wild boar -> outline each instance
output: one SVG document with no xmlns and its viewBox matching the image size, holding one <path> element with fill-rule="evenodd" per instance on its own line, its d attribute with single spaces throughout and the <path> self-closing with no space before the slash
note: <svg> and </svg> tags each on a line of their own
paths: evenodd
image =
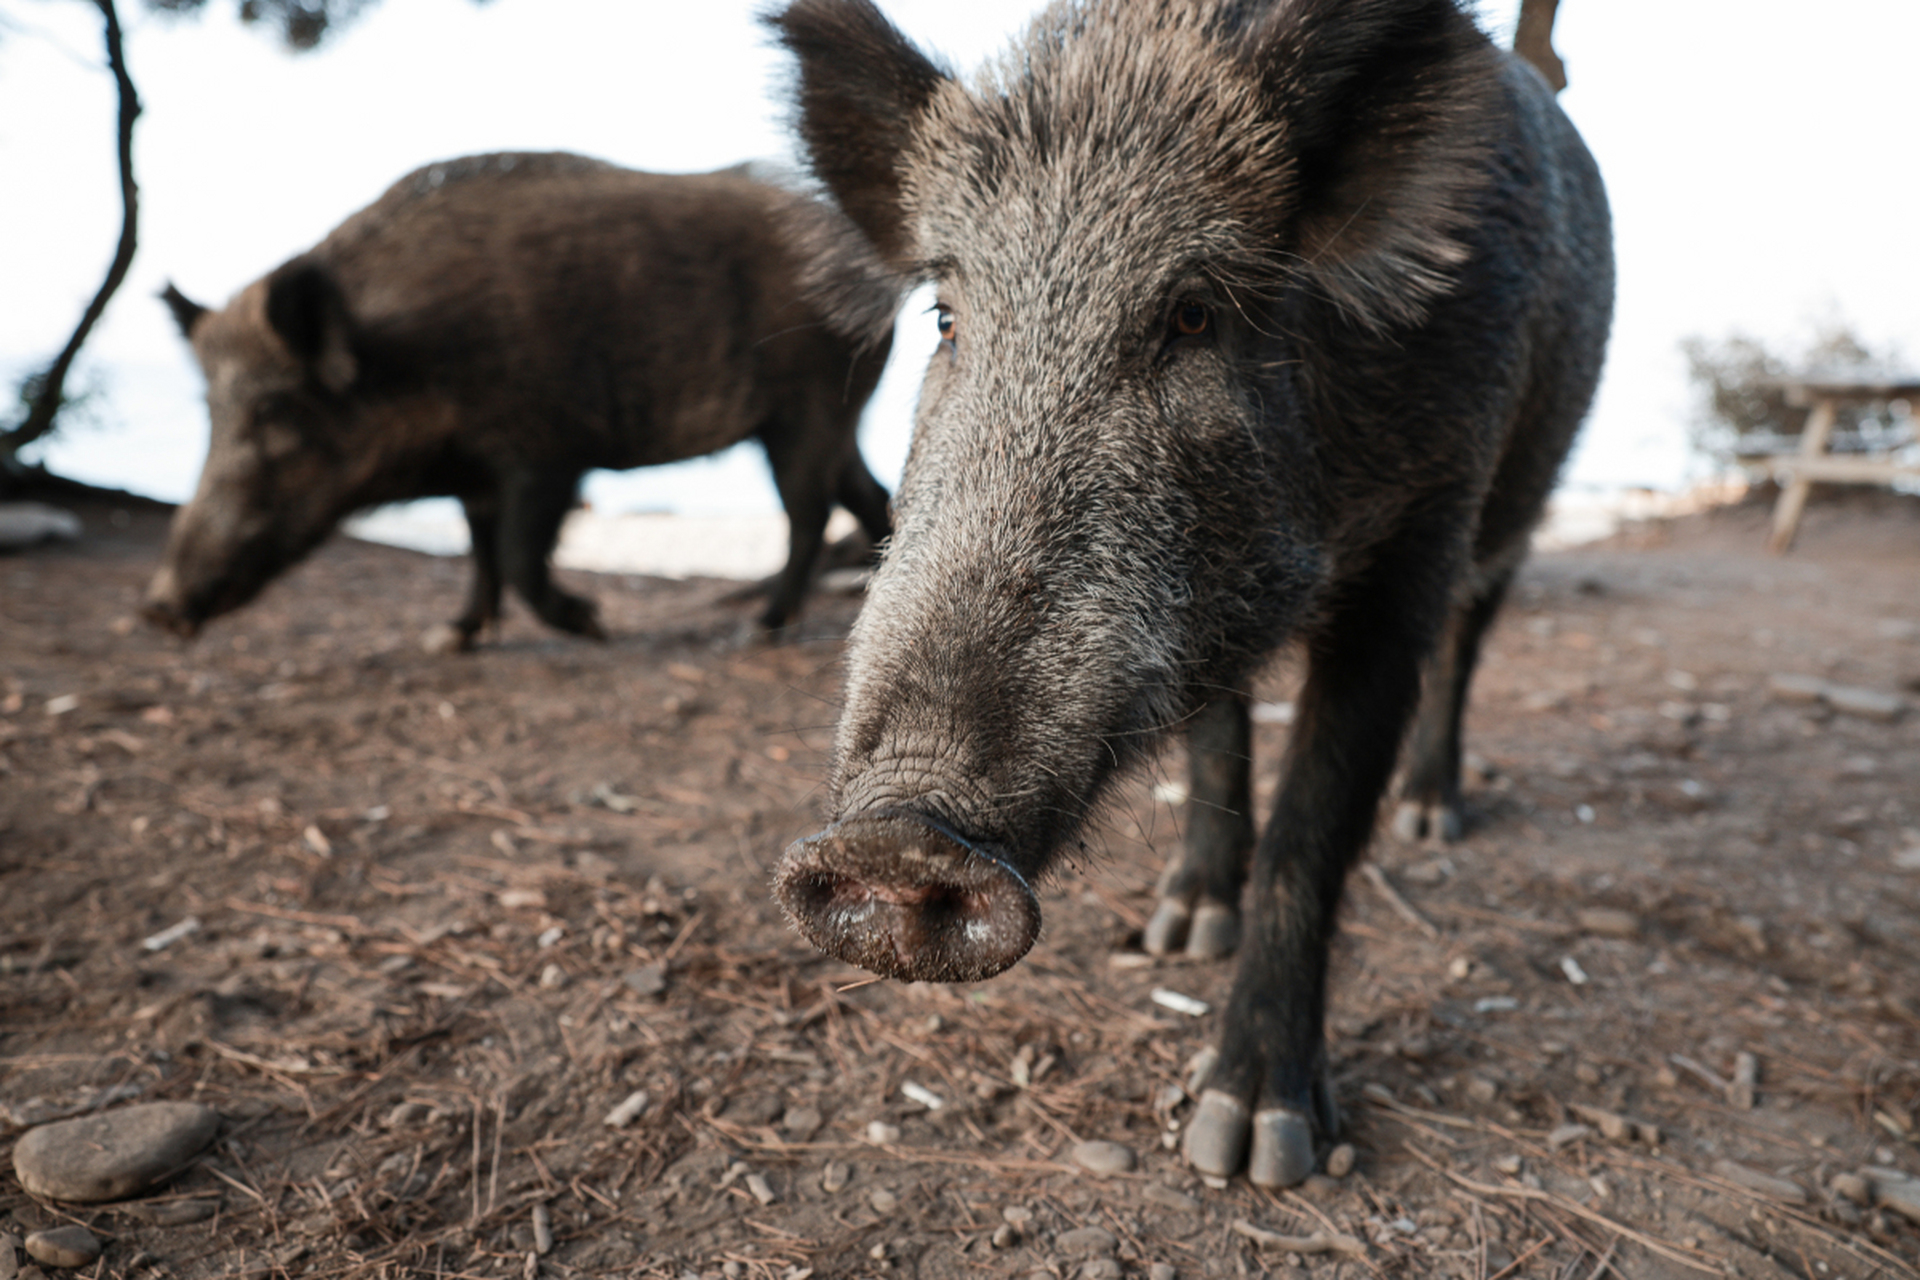
<svg viewBox="0 0 1920 1280">
<path fill-rule="evenodd" d="M 209 311 L 170 287 L 165 295 L 206 376 L 212 442 L 196 494 L 178 514 L 145 607 L 150 620 L 185 634 L 244 603 L 320 543 L 346 514 L 383 503 L 445 494 L 460 499 L 472 534 L 473 587 L 452 634 L 462 648 L 499 613 L 505 583 L 549 626 L 600 638 L 594 604 L 553 584 L 547 559 L 584 471 L 681 461 L 756 436 L 765 448 L 790 524 L 790 554 L 760 621 L 781 628 L 798 610 L 835 500 L 849 508 L 876 543 L 889 533 L 888 499 L 856 450 L 855 427 L 887 359 L 900 285 L 831 205 L 735 170 L 699 175 L 652 175 L 569 154 L 497 153 L 435 163 L 411 173 L 315 246 L 244 289 L 220 312 Z"/>
<path fill-rule="evenodd" d="M 1176 728 L 1189 731 L 1194 815 L 1147 940 L 1156 950 L 1241 951 L 1211 1070 L 1183 1143 L 1198 1170 L 1276 1187 L 1301 1181 L 1337 1123 L 1323 1049 L 1328 945 L 1346 875 L 1366 848 L 1408 724 L 1418 721 L 1403 793 L 1416 829 L 1457 823 L 1460 715 L 1476 656 L 1595 389 L 1612 312 L 1610 217 L 1597 167 L 1536 71 L 1491 45 L 1452 0 L 1062 0 L 1041 12 L 1024 41 L 969 85 L 926 58 L 866 0 L 798 0 L 770 21 L 797 59 L 797 127 L 815 170 L 895 271 L 936 285 L 938 320 L 890 545 L 853 632 L 827 801 L 833 825 L 785 851 L 774 887 L 796 926 L 819 947 L 882 974 L 913 980 L 977 981 L 1018 961 L 1042 924 L 1031 884 L 1071 845 L 1120 772 Z M 1255 841 L 1248 778 L 1248 681 L 1281 646 L 1304 654 L 1304 684 L 1273 815 Z"/>
</svg>

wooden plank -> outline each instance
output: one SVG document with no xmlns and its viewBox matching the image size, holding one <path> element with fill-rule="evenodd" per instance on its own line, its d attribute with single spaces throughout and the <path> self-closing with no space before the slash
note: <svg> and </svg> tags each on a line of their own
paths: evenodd
<svg viewBox="0 0 1920 1280">
<path fill-rule="evenodd" d="M 1774 511 L 1769 547 L 1774 554 L 1782 554 L 1790 548 L 1811 489 L 1813 481 L 1803 475 L 1796 475 L 1783 490 Z M 1837 417 L 1838 400 L 1824 397 L 1815 404 L 1802 435 L 1800 457 L 1802 461 L 1824 457 Z"/>
<path fill-rule="evenodd" d="M 1766 461 L 1775 477 L 1784 481 L 1798 477 L 1818 483 L 1867 484 L 1891 485 L 1895 480 L 1904 477 L 1920 479 L 1920 465 L 1897 463 L 1882 455 L 1829 455 L 1817 458 L 1804 458 L 1792 455 L 1777 455 Z"/>
<path fill-rule="evenodd" d="M 1795 378 L 1783 377 L 1766 380 L 1784 390 L 1789 404 L 1799 407 L 1809 407 L 1825 399 L 1844 401 L 1882 401 L 1920 398 L 1920 381 L 1897 378 L 1851 379 L 1842 377 L 1828 378 Z"/>
</svg>

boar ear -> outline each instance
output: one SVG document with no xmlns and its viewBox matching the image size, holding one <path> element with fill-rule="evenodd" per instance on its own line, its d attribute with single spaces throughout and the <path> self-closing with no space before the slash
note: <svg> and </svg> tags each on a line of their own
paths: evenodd
<svg viewBox="0 0 1920 1280">
<path fill-rule="evenodd" d="M 1481 192 L 1490 179 L 1492 123 L 1500 90 L 1498 53 L 1453 0 L 1298 0 L 1276 8 L 1251 32 L 1252 51 L 1269 109 L 1285 129 L 1288 151 L 1296 160 L 1295 246 L 1319 289 L 1360 322 L 1375 328 L 1419 317 L 1468 256 L 1463 237 Z"/>
<path fill-rule="evenodd" d="M 171 312 L 183 336 L 191 341 L 193 331 L 198 322 L 207 314 L 208 309 L 185 296 L 173 283 L 169 282 L 159 296 Z"/>
<path fill-rule="evenodd" d="M 917 118 L 948 75 L 907 40 L 868 0 L 796 0 L 782 11 L 763 17 L 798 61 L 794 98 L 796 124 L 813 167 L 846 212 L 891 266 L 906 267 L 911 248 L 904 222 L 901 163 Z"/>
<path fill-rule="evenodd" d="M 333 276 L 322 266 L 297 260 L 279 269 L 269 278 L 265 310 L 268 322 L 292 353 L 320 384 L 337 394 L 344 393 L 357 377 L 357 361 L 353 352 L 353 325 L 343 294 Z"/>
</svg>

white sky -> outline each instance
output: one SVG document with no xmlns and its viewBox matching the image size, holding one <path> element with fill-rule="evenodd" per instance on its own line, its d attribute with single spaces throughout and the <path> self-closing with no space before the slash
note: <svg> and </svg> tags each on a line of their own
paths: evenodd
<svg viewBox="0 0 1920 1280">
<path fill-rule="evenodd" d="M 386 0 L 315 55 L 283 54 L 268 32 L 238 25 L 232 0 L 211 0 L 203 19 L 170 22 L 126 0 L 130 63 L 145 104 L 135 147 L 142 197 L 141 253 L 82 362 L 106 387 L 100 425 L 56 439 L 46 459 L 62 473 L 177 499 L 189 493 L 206 446 L 199 376 L 155 293 L 171 278 L 197 300 L 214 304 L 313 242 L 407 171 L 429 160 L 495 149 L 567 149 L 650 170 L 696 170 L 791 154 L 774 91 L 785 68 L 753 20 L 757 0 Z M 1920 4 L 1912 0 L 1828 0 L 1816 9 L 1786 0 L 1563 0 L 1556 40 L 1573 82 L 1561 100 L 1598 157 L 1614 202 L 1620 274 L 1618 317 L 1602 395 L 1569 477 L 1576 485 L 1679 485 L 1689 475 L 1683 436 L 1689 396 L 1676 343 L 1690 333 L 1796 339 L 1819 319 L 1844 315 L 1868 338 L 1920 359 L 1920 235 L 1915 234 L 1913 50 L 1920 47 Z M 100 280 L 119 231 L 112 92 L 93 6 L 73 0 L 0 0 L 0 329 L 0 378 L 12 381 L 56 352 Z M 590 481 L 588 494 L 601 509 L 776 510 L 758 452 Z M 1018 31 L 1039 0 L 879 0 L 906 33 L 967 71 Z M 888 378 L 869 410 L 862 441 L 877 474 L 891 484 L 904 457 L 908 415 L 933 323 L 910 303 Z M 1505 40 L 1518 0 L 1487 0 L 1482 21 Z"/>
</svg>

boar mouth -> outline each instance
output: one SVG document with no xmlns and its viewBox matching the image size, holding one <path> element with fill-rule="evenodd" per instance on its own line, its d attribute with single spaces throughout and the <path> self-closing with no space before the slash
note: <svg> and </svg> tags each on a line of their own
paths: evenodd
<svg viewBox="0 0 1920 1280">
<path fill-rule="evenodd" d="M 1038 901 L 1024 877 L 1003 859 L 923 817 L 896 809 L 851 817 L 788 847 L 776 872 L 774 891 L 794 926 L 818 949 L 885 977 L 911 981 L 966 982 L 993 977 L 1023 958 L 1037 937 L 1042 919 Z"/>
</svg>

